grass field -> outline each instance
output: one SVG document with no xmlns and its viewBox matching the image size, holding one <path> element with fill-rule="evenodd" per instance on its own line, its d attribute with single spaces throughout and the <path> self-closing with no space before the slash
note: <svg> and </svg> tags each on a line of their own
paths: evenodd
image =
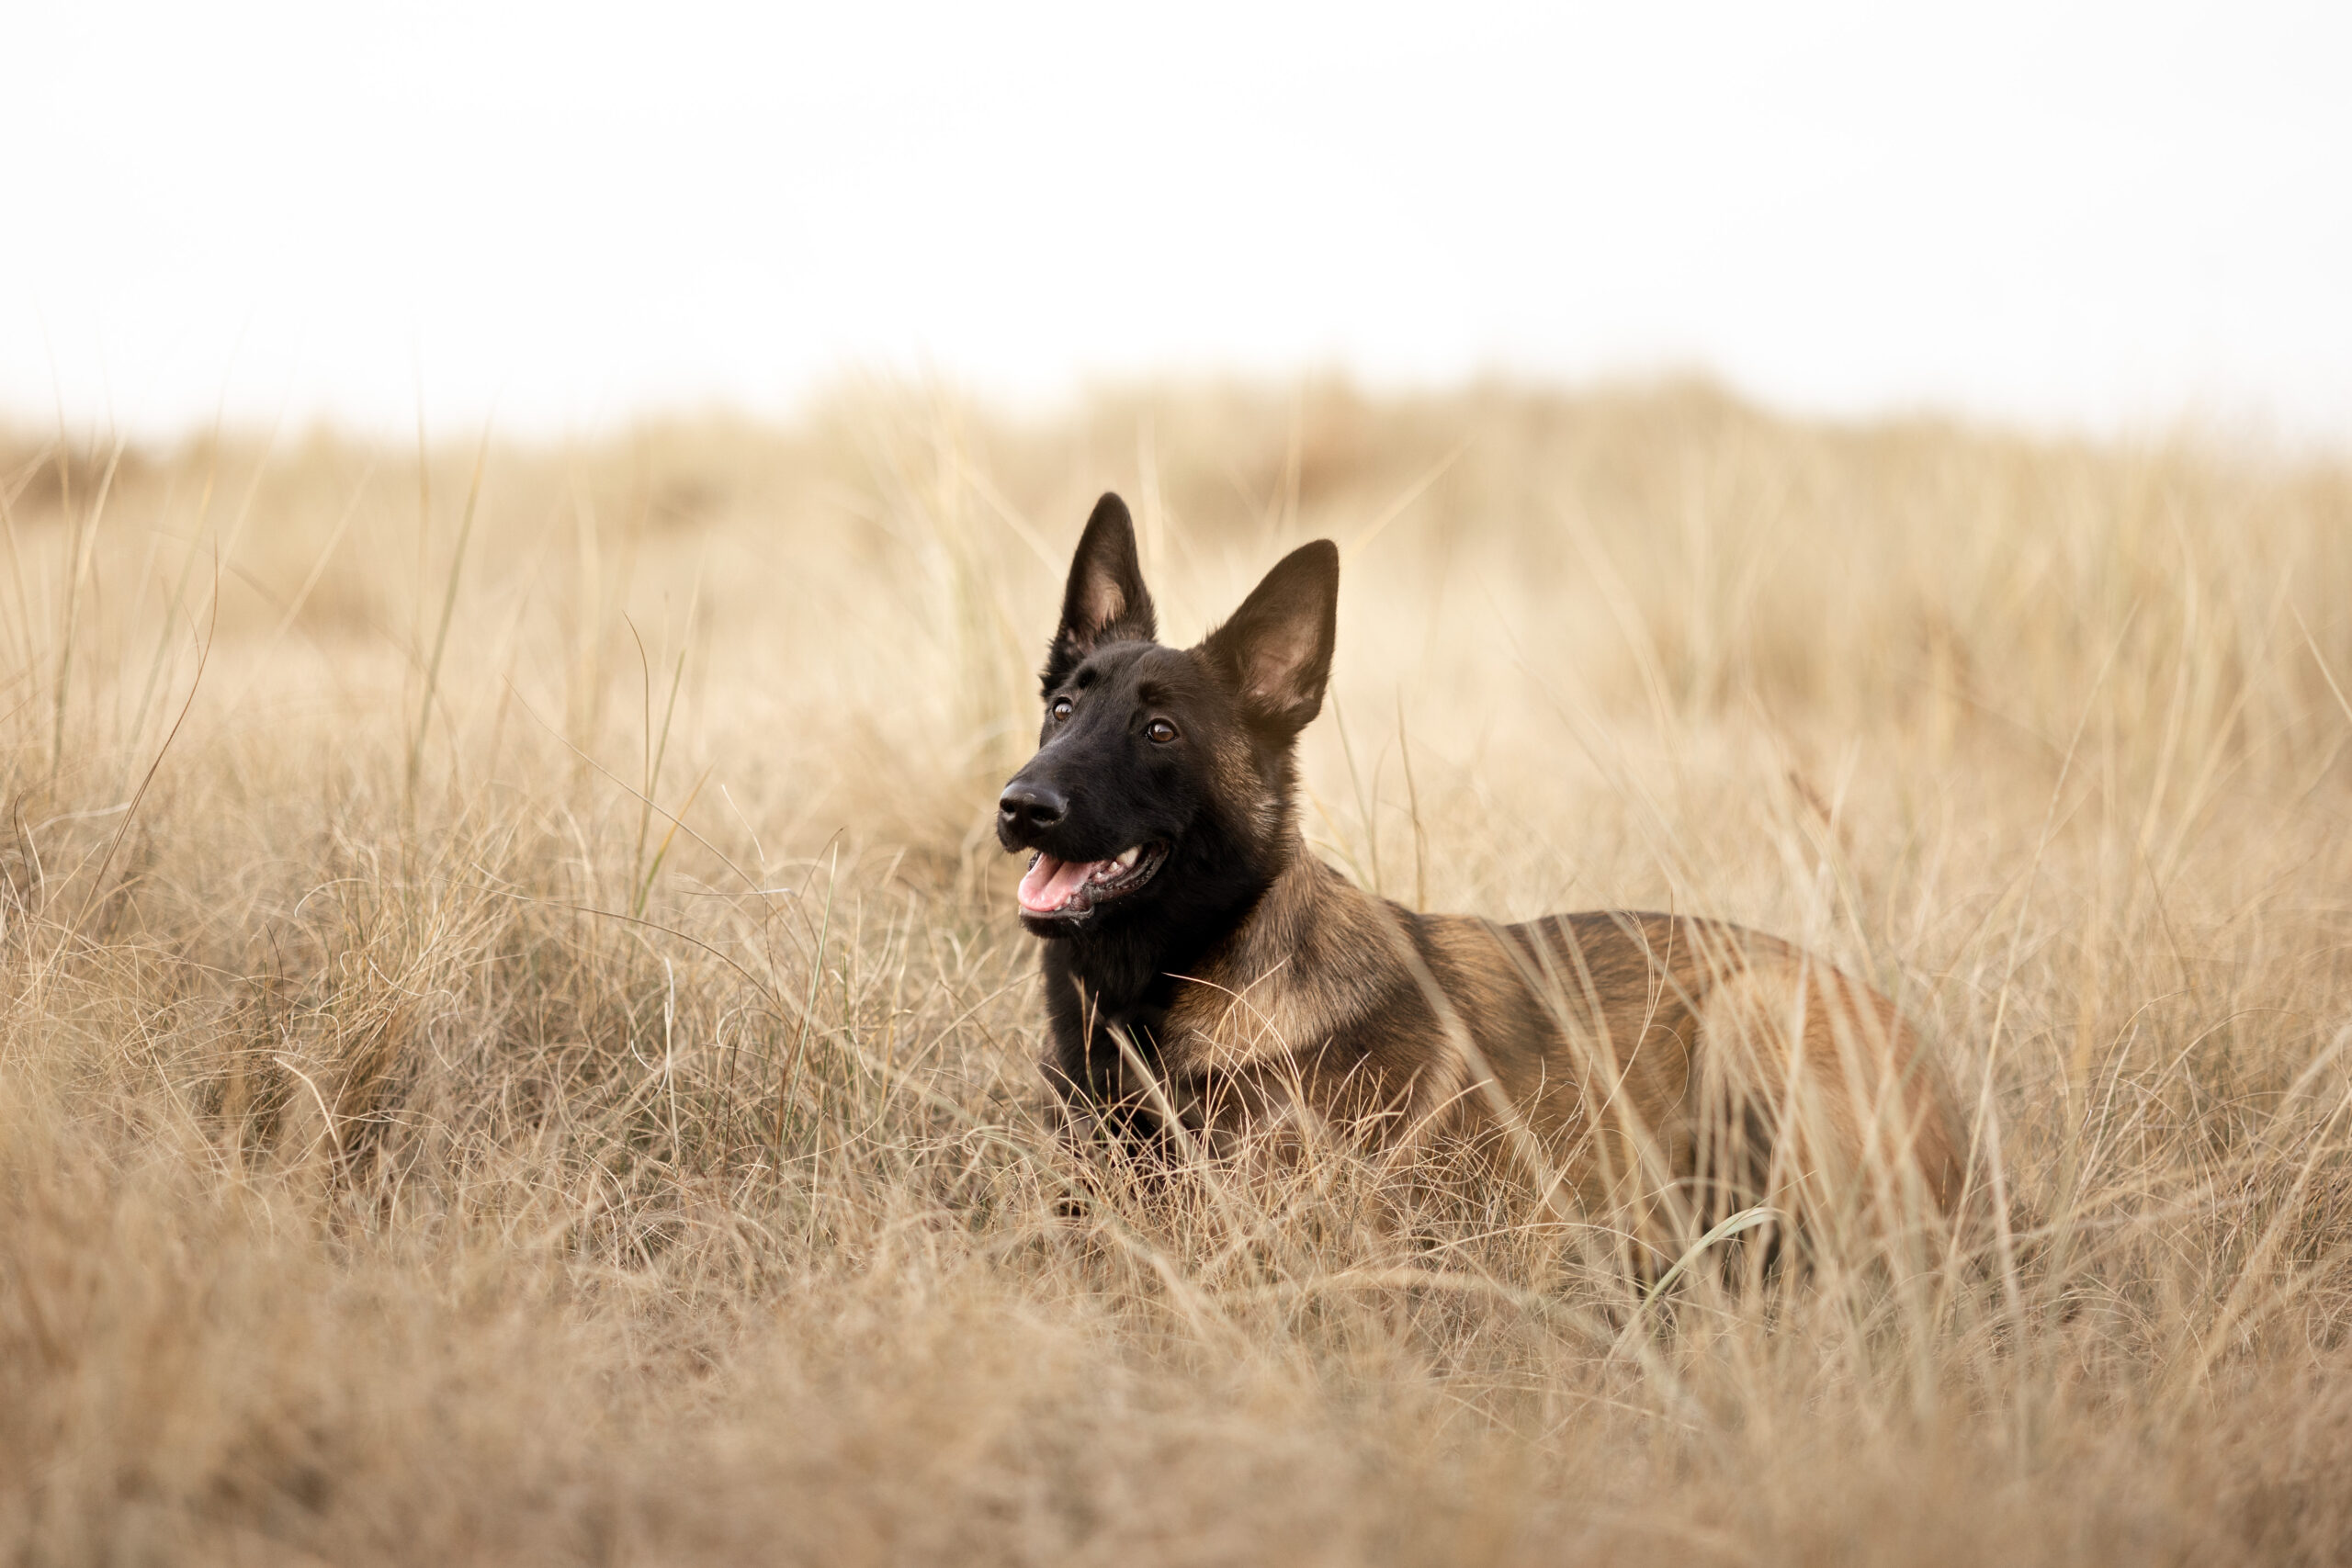
<svg viewBox="0 0 2352 1568">
<path fill-rule="evenodd" d="M 1916 422 L 1844 428 L 1782 421 L 1700 387 L 1383 399 L 1321 385 L 1114 390 L 1038 423 L 910 391 L 842 392 L 788 429 L 699 419 L 560 449 L 434 432 L 421 448 L 293 434 L 127 449 L 20 430 L 0 441 L 0 736 L 9 817 L 0 839 L 0 1539 L 15 1562 L 2344 1562 L 2352 1546 L 2352 468 L 2188 442 L 2096 446 Z M 1203 1177 L 1189 1198 L 1084 1192 L 1044 1125 L 1033 963 L 989 818 L 1035 732 L 1034 678 L 1079 523 L 1105 487 L 1128 495 L 1170 640 L 1197 637 L 1285 547 L 1327 535 L 1345 549 L 1335 696 L 1305 742 L 1310 840 L 1362 881 L 1425 906 L 1508 916 L 1621 904 L 1721 914 L 1802 940 L 1894 993 L 1948 1065 L 2012 1229 L 1984 1260 L 1912 1273 L 1837 1267 L 1744 1292 L 1700 1269 L 1655 1304 L 1498 1194 L 1414 1228 L 1364 1224 L 1369 1173 L 1335 1156 L 1280 1191 Z"/>
</svg>

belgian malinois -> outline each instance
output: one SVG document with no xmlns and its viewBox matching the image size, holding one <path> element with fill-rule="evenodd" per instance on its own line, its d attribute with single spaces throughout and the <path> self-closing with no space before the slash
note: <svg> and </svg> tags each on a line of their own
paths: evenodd
<svg viewBox="0 0 2352 1568">
<path fill-rule="evenodd" d="M 1955 1213 L 1965 1182 L 1954 1119 L 1914 1035 L 1888 999 L 1797 947 L 1724 922 L 1634 911 L 1577 912 L 1508 926 L 1468 916 L 1423 914 L 1364 892 L 1306 849 L 1296 819 L 1295 739 L 1318 712 L 1333 660 L 1340 556 L 1329 540 L 1306 544 L 1279 561 L 1227 622 L 1188 650 L 1160 646 L 1126 506 L 1106 493 L 1079 543 L 1043 673 L 1040 749 L 1001 792 L 997 829 L 1003 848 L 1033 855 L 1018 891 L 1023 924 L 1041 939 L 1051 1043 L 1043 1069 L 1077 1132 L 1211 1148 L 1272 1133 L 1276 1142 L 1337 1134 L 1363 1148 L 1410 1153 L 1447 1140 L 1482 1141 L 1546 1197 L 1613 1215 L 1645 1271 L 1733 1216 L 1795 1220 L 1800 1234 L 1852 1220 L 1915 1227 Z"/>
</svg>

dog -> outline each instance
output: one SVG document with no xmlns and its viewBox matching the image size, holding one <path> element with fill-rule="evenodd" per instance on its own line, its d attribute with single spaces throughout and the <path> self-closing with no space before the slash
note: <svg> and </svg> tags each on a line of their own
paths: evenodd
<svg viewBox="0 0 2352 1568">
<path fill-rule="evenodd" d="M 1962 1209 L 1966 1161 L 1948 1097 L 1915 1034 L 1886 998 L 1794 945 L 1721 921 L 1637 911 L 1572 912 L 1518 924 L 1414 911 L 1367 893 L 1306 850 L 1297 820 L 1295 741 L 1318 713 L 1334 659 L 1340 553 L 1328 539 L 1305 545 L 1278 562 L 1226 622 L 1190 649 L 1161 646 L 1127 507 L 1104 494 L 1078 543 L 1041 680 L 1045 711 L 1037 751 L 1001 791 L 996 827 L 1003 849 L 1033 857 L 1018 888 L 1021 923 L 1042 941 L 1049 1046 L 1042 1067 L 1073 1138 L 1116 1137 L 1139 1149 L 1303 1146 L 1320 1136 L 1402 1156 L 1447 1145 L 1486 1147 L 1550 1203 L 1607 1215 L 1650 1276 L 1716 1226 L 1770 1223 L 1801 1234 L 1859 1220 L 1877 1234 L 1951 1221 Z"/>
</svg>

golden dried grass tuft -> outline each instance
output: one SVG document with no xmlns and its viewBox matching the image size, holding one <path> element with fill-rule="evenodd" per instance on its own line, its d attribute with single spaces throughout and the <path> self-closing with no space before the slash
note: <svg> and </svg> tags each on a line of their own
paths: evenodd
<svg viewBox="0 0 2352 1568">
<path fill-rule="evenodd" d="M 1841 429 L 1774 418 L 1698 385 L 1566 397 L 1498 386 L 1411 400 L 1312 386 L 1109 389 L 1067 417 L 1023 425 L 937 394 L 844 392 L 787 431 L 707 419 L 563 448 L 215 439 L 165 451 L 18 436 L 1 441 L 0 727 L 8 803 L 0 893 L 0 1540 L 22 1562 L 2338 1562 L 2352 1552 L 2352 472 L 2198 445 L 2040 442 L 1925 421 Z M 1476 1182 L 1406 1195 L 1338 1150 L 1279 1185 L 1200 1177 L 1169 1196 L 1065 1160 L 1040 1121 L 1037 1008 L 988 813 L 1034 725 L 1032 679 L 1078 519 L 1103 487 L 1129 494 L 1170 636 L 1196 636 L 1288 545 L 1329 535 L 1347 552 L 1333 710 L 1308 738 L 1309 830 L 1322 852 L 1394 896 L 1506 917 L 1617 903 L 1720 913 L 1804 941 L 1894 992 L 1950 1063 L 2018 1230 L 1990 1262 L 1889 1258 L 1764 1285 L 1699 1268 L 1645 1303 L 1589 1235 Z"/>
</svg>

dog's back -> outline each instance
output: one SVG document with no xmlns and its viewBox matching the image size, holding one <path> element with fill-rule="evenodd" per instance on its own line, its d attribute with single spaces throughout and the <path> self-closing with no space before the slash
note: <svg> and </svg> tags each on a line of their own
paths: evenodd
<svg viewBox="0 0 2352 1568">
<path fill-rule="evenodd" d="M 1633 911 L 1579 912 L 1506 927 L 1472 917 L 1417 914 L 1366 894 L 1311 860 L 1276 887 L 1183 984 L 1154 1037 L 1154 1072 L 1179 1113 L 1207 1130 L 1243 1133 L 1301 1117 L 1364 1145 L 1407 1148 L 1468 1140 L 1487 1144 L 1525 1179 L 1625 1223 L 1654 1256 L 1741 1210 L 1764 1205 L 1812 1230 L 1862 1220 L 1875 1232 L 1955 1213 L 1963 1185 L 1962 1156 L 1941 1081 L 1897 1010 L 1876 991 L 1785 942 L 1724 923 Z"/>
</svg>

